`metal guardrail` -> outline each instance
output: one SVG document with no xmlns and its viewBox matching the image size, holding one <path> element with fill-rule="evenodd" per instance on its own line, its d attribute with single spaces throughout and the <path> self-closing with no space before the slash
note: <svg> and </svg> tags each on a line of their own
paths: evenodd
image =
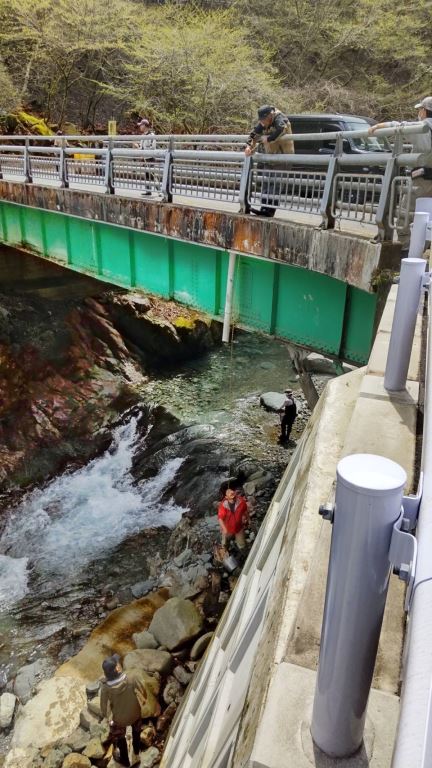
<svg viewBox="0 0 432 768">
<path fill-rule="evenodd" d="M 404 152 L 403 138 L 427 129 L 420 124 L 376 131 L 375 136 L 396 136 L 392 152 L 343 153 L 343 139 L 366 137 L 367 131 L 350 131 L 291 135 L 299 150 L 303 141 L 335 141 L 334 154 L 311 154 L 276 155 L 258 152 L 251 157 L 245 157 L 243 150 L 248 136 L 239 134 L 225 135 L 159 135 L 154 137 L 157 149 L 139 149 L 142 136 L 59 136 L 46 137 L 0 136 L 0 178 L 11 181 L 54 185 L 62 187 L 90 187 L 109 194 L 129 192 L 158 196 L 169 203 L 174 195 L 225 203 L 238 203 L 242 212 L 259 208 L 270 214 L 277 209 L 320 215 L 323 228 L 334 226 L 334 221 L 344 219 L 377 225 L 381 239 L 392 238 L 394 229 L 407 224 L 409 212 L 410 177 L 405 175 L 407 167 L 416 167 L 418 155 Z"/>
</svg>

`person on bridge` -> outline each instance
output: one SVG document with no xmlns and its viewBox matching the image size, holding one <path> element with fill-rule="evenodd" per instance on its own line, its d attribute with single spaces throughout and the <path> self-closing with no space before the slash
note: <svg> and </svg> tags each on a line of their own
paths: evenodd
<svg viewBox="0 0 432 768">
<path fill-rule="evenodd" d="M 220 503 L 218 509 L 218 516 L 219 524 L 222 536 L 222 546 L 225 548 L 234 537 L 237 546 L 240 551 L 245 550 L 246 546 L 245 533 L 245 529 L 249 521 L 248 506 L 245 497 L 241 495 L 235 490 L 231 488 L 227 488 L 224 498 Z"/>
<path fill-rule="evenodd" d="M 245 150 L 246 157 L 252 155 L 258 147 L 266 154 L 294 154 L 294 143 L 290 137 L 292 133 L 290 121 L 281 111 L 270 105 L 264 105 L 258 109 L 259 121 L 250 133 Z M 258 209 L 251 208 L 251 212 L 256 214 L 270 217 L 274 216 L 278 202 L 278 195 L 275 189 L 276 178 L 262 179 L 261 200 L 269 205 L 264 204 Z"/>
<path fill-rule="evenodd" d="M 156 149 L 156 139 L 155 134 L 151 129 L 149 119 L 143 118 L 136 124 L 139 132 L 143 137 L 140 141 L 135 143 L 133 147 L 143 150 L 152 150 Z M 149 188 L 154 180 L 154 175 L 151 170 L 145 170 L 145 179 L 146 183 Z M 146 157 L 144 155 L 144 161 L 146 165 L 152 165 L 154 162 L 154 158 L 150 156 Z M 152 193 L 151 189 L 147 188 L 142 194 L 145 196 L 153 194 Z"/>
<path fill-rule="evenodd" d="M 290 389 L 285 389 L 285 399 L 283 404 L 279 411 L 281 419 L 281 428 L 280 443 L 288 443 L 290 438 L 291 431 L 297 414 L 297 407 L 293 395 L 293 391 Z"/>
<path fill-rule="evenodd" d="M 418 120 L 424 123 L 428 128 L 427 133 L 410 135 L 409 140 L 412 144 L 412 152 L 420 154 L 420 166 L 411 170 L 412 186 L 411 195 L 404 194 L 401 201 L 401 211 L 403 216 L 408 213 L 407 220 L 398 231 L 398 236 L 402 246 L 402 256 L 406 256 L 409 248 L 410 234 L 410 227 L 415 209 L 417 199 L 423 197 L 432 197 L 432 96 L 427 96 L 414 106 L 418 111 Z M 417 121 L 403 122 L 392 121 L 378 123 L 370 127 L 368 133 L 373 134 L 377 129 L 417 124 Z"/>
<path fill-rule="evenodd" d="M 118 751 L 117 762 L 126 767 L 137 765 L 140 761 L 139 753 L 141 749 L 140 734 L 142 725 L 141 708 L 137 693 L 144 700 L 147 694 L 138 679 L 127 675 L 123 670 L 119 654 L 115 654 L 103 660 L 102 667 L 106 676 L 101 685 L 100 707 L 103 717 L 107 717 L 110 725 L 110 739 Z M 132 740 L 133 752 L 132 761 L 129 760 L 126 732 L 127 726 L 132 726 Z"/>
</svg>

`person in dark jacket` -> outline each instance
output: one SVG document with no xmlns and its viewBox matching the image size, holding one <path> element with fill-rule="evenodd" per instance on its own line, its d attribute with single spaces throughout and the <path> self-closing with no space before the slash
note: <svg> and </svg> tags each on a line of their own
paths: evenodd
<svg viewBox="0 0 432 768">
<path fill-rule="evenodd" d="M 145 693 L 140 682 L 131 675 L 129 676 L 124 672 L 119 654 L 114 654 L 103 661 L 102 667 L 106 678 L 102 681 L 100 702 L 102 715 L 108 718 L 110 726 L 110 739 L 119 752 L 119 764 L 129 767 L 138 764 L 140 760 L 139 754 L 141 749 L 140 734 L 142 725 L 141 708 L 137 696 L 138 690 L 145 699 Z M 133 750 L 132 763 L 129 759 L 126 737 L 126 729 L 128 725 L 132 726 L 132 740 Z"/>
<path fill-rule="evenodd" d="M 294 143 L 290 137 L 292 133 L 291 125 L 288 118 L 274 106 L 264 105 L 258 109 L 258 117 L 259 121 L 250 133 L 245 150 L 245 155 L 252 155 L 259 143 L 262 143 L 264 152 L 269 154 L 273 153 L 278 154 L 294 154 Z"/>
<path fill-rule="evenodd" d="M 264 105 L 258 109 L 259 121 L 250 133 L 245 150 L 246 157 L 252 155 L 259 145 L 265 154 L 294 154 L 294 143 L 290 137 L 292 133 L 291 125 L 289 119 L 275 107 L 270 105 Z M 273 217 L 279 202 L 279 195 L 282 190 L 281 181 L 269 173 L 267 178 L 262 180 L 261 197 L 262 206 L 258 209 L 251 208 L 252 213 L 269 217 Z M 286 170 L 289 166 L 278 166 L 279 170 Z"/>
<path fill-rule="evenodd" d="M 289 441 L 292 428 L 294 422 L 297 414 L 297 407 L 293 397 L 293 393 L 291 389 L 287 389 L 285 392 L 285 400 L 279 412 L 281 416 L 281 429 L 280 442 L 285 443 Z"/>
</svg>

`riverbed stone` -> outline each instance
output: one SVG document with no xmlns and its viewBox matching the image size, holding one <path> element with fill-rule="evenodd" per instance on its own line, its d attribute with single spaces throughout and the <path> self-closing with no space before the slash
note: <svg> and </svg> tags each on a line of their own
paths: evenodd
<svg viewBox="0 0 432 768">
<path fill-rule="evenodd" d="M 200 659 L 204 653 L 212 638 L 214 633 L 212 632 L 208 632 L 200 637 L 194 644 L 191 650 L 190 655 L 190 659 L 193 661 Z"/>
<path fill-rule="evenodd" d="M 168 728 L 172 721 L 177 709 L 177 704 L 173 703 L 166 708 L 162 714 L 158 717 L 156 725 L 156 729 L 158 733 L 164 733 Z"/>
<path fill-rule="evenodd" d="M 159 750 L 155 747 L 151 747 L 144 751 L 141 755 L 141 759 L 140 768 L 153 768 L 159 761 L 160 755 Z"/>
<path fill-rule="evenodd" d="M 101 719 L 102 717 L 101 707 L 100 696 L 96 696 L 88 702 L 87 706 L 88 710 L 98 718 Z"/>
<path fill-rule="evenodd" d="M 140 734 L 140 740 L 143 745 L 148 748 L 153 745 L 156 738 L 156 729 L 154 723 L 149 723 L 142 727 Z"/>
<path fill-rule="evenodd" d="M 94 761 L 102 759 L 105 755 L 105 751 L 99 738 L 92 738 L 83 751 L 83 755 L 89 757 L 90 761 Z"/>
<path fill-rule="evenodd" d="M 138 670 L 143 670 L 150 673 L 156 672 L 165 677 L 171 671 L 173 664 L 173 660 L 170 653 L 165 651 L 149 649 L 138 649 L 127 654 L 124 658 L 123 666 L 125 670 L 133 669 Z"/>
<path fill-rule="evenodd" d="M 76 753 L 72 753 L 67 755 L 63 762 L 62 768 L 91 768 L 91 764 L 90 760 L 87 756 L 80 754 Z"/>
<path fill-rule="evenodd" d="M 11 726 L 13 719 L 17 702 L 17 697 L 13 694 L 8 692 L 4 692 L 0 697 L 0 730 L 7 730 Z"/>
<path fill-rule="evenodd" d="M 276 412 L 282 407 L 285 400 L 285 395 L 281 393 L 275 392 L 265 392 L 260 397 L 260 404 L 266 409 L 270 411 Z"/>
<path fill-rule="evenodd" d="M 142 581 L 132 585 L 130 589 L 132 594 L 135 599 L 139 599 L 154 589 L 155 583 L 154 579 L 149 579 Z"/>
<path fill-rule="evenodd" d="M 60 739 L 66 739 L 77 727 L 79 723 L 80 713 L 86 702 L 85 687 L 81 681 L 70 677 L 55 677 L 42 683 L 36 696 L 32 699 L 18 711 L 12 741 L 12 747 L 31 748 L 39 748 L 56 743 Z"/>
<path fill-rule="evenodd" d="M 152 649 L 154 650 L 158 648 L 158 643 L 153 634 L 148 631 L 142 631 L 144 632 L 134 633 L 132 636 L 134 642 L 138 650 L 139 649 Z"/>
<path fill-rule="evenodd" d="M 190 563 L 194 555 L 193 551 L 189 548 L 187 548 L 178 555 L 172 560 L 177 567 L 181 568 Z"/>
<path fill-rule="evenodd" d="M 43 768 L 62 768 L 63 763 L 65 755 L 63 751 L 59 749 L 50 750 L 43 763 Z"/>
<path fill-rule="evenodd" d="M 184 690 L 182 686 L 177 679 L 172 676 L 170 676 L 164 689 L 162 694 L 164 702 L 168 705 L 173 704 L 177 705 L 180 701 L 183 695 Z"/>
<path fill-rule="evenodd" d="M 80 753 L 84 750 L 86 746 L 89 741 L 89 733 L 83 729 L 84 728 L 79 727 L 65 740 L 65 744 L 71 748 L 74 753 Z"/>
<path fill-rule="evenodd" d="M 90 712 L 87 707 L 86 707 L 81 710 L 79 717 L 79 723 L 84 730 L 90 731 L 91 726 L 99 723 L 99 721 L 95 714 Z"/>
<path fill-rule="evenodd" d="M 173 671 L 173 675 L 183 686 L 187 686 L 190 681 L 193 675 L 182 667 L 183 666 L 177 665 Z"/>
<path fill-rule="evenodd" d="M 22 704 L 26 704 L 30 699 L 37 684 L 46 671 L 47 667 L 46 663 L 41 658 L 30 664 L 21 667 L 18 672 L 15 679 L 13 691 Z"/>
<path fill-rule="evenodd" d="M 203 619 L 193 603 L 181 598 L 175 597 L 170 599 L 160 608 L 155 613 L 151 623 L 149 629 L 161 645 L 165 645 L 169 650 L 173 650 L 197 636 L 201 631 L 203 624 Z"/>
</svg>

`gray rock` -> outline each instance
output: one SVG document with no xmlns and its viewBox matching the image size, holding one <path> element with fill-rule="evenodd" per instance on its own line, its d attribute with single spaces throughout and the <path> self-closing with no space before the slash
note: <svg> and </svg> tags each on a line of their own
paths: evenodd
<svg viewBox="0 0 432 768">
<path fill-rule="evenodd" d="M 133 634 L 132 638 L 136 645 L 137 649 L 158 649 L 158 643 L 152 634 L 148 631 L 144 631 L 142 632 Z"/>
<path fill-rule="evenodd" d="M 94 724 L 98 724 L 99 722 L 98 718 L 92 713 L 87 709 L 83 709 L 80 713 L 80 724 L 83 729 L 90 732 L 90 727 Z"/>
<path fill-rule="evenodd" d="M 91 763 L 88 757 L 77 753 L 71 753 L 64 760 L 62 768 L 91 768 Z"/>
<path fill-rule="evenodd" d="M 147 649 L 138 649 L 125 655 L 123 665 L 125 670 L 131 669 L 142 670 L 151 673 L 156 672 L 165 677 L 171 671 L 173 663 L 171 654 L 166 651 Z"/>
<path fill-rule="evenodd" d="M 91 738 L 99 738 L 102 743 L 108 740 L 110 730 L 108 722 L 105 718 L 102 721 L 91 725 L 90 728 L 89 734 Z M 89 739 L 86 740 L 89 741 Z"/>
<path fill-rule="evenodd" d="M 19 670 L 15 679 L 13 691 L 23 704 L 27 703 L 31 697 L 37 684 L 47 670 L 47 664 L 42 660 L 40 659 L 30 664 L 23 666 Z"/>
<path fill-rule="evenodd" d="M 156 582 L 152 579 L 148 579 L 137 583 L 132 586 L 130 591 L 135 599 L 139 599 L 145 595 L 153 590 Z"/>
<path fill-rule="evenodd" d="M 5 692 L 0 697 L 0 730 L 7 730 L 11 726 L 13 719 L 17 702 L 17 699 L 15 695 L 11 693 Z"/>
<path fill-rule="evenodd" d="M 72 752 L 76 753 L 80 753 L 84 750 L 87 745 L 89 741 L 89 733 L 80 727 L 79 727 L 66 739 L 65 744 L 71 748 Z"/>
<path fill-rule="evenodd" d="M 86 687 L 86 691 L 88 698 L 92 698 L 97 695 L 98 692 L 100 688 L 101 683 L 100 679 L 95 681 L 87 684 Z"/>
<path fill-rule="evenodd" d="M 96 761 L 101 759 L 104 757 L 105 751 L 103 747 L 99 738 L 92 738 L 83 752 L 83 755 L 88 757 L 92 761 Z"/>
<path fill-rule="evenodd" d="M 184 669 L 182 666 L 176 666 L 173 671 L 174 676 L 183 686 L 187 686 L 190 681 L 192 677 L 192 674 Z"/>
<path fill-rule="evenodd" d="M 132 601 L 134 597 L 130 588 L 126 587 L 120 589 L 117 595 L 117 598 L 120 604 L 125 604 Z"/>
<path fill-rule="evenodd" d="M 270 411 L 276 412 L 282 407 L 285 400 L 285 395 L 281 393 L 275 392 L 269 392 L 263 393 L 260 397 L 260 404 L 266 409 Z"/>
<path fill-rule="evenodd" d="M 177 679 L 171 676 L 170 676 L 164 689 L 162 694 L 164 702 L 168 705 L 173 704 L 177 705 L 180 701 L 182 697 L 184 689 Z"/>
<path fill-rule="evenodd" d="M 100 696 L 97 696 L 88 702 L 88 709 L 91 713 L 95 715 L 101 720 L 102 716 L 100 701 Z"/>
<path fill-rule="evenodd" d="M 204 563 L 209 563 L 212 559 L 212 555 L 209 553 L 205 553 L 201 555 L 200 556 L 200 560 Z"/>
<path fill-rule="evenodd" d="M 266 476 L 267 472 L 263 469 L 261 469 L 254 472 L 250 475 L 249 475 L 247 479 L 249 483 L 249 481 L 253 481 Z"/>
<path fill-rule="evenodd" d="M 194 644 L 191 650 L 190 656 L 191 660 L 196 660 L 201 658 L 210 642 L 213 636 L 213 632 L 208 632 L 200 637 Z"/>
<path fill-rule="evenodd" d="M 140 768 L 152 768 L 158 764 L 160 756 L 159 750 L 155 747 L 151 747 L 145 751 L 141 755 L 141 759 Z"/>
<path fill-rule="evenodd" d="M 65 756 L 63 751 L 59 749 L 51 749 L 45 759 L 43 763 L 43 768 L 62 768 L 63 763 Z"/>
<path fill-rule="evenodd" d="M 192 559 L 194 554 L 191 549 L 186 549 L 173 559 L 175 565 L 180 568 L 184 567 L 186 564 L 190 563 Z"/>
<path fill-rule="evenodd" d="M 173 650 L 197 636 L 201 631 L 203 624 L 203 619 L 195 606 L 192 602 L 179 598 L 175 597 L 170 599 L 160 608 L 155 612 L 149 629 L 161 646 L 165 645 L 169 650 Z"/>
<path fill-rule="evenodd" d="M 243 485 L 243 489 L 247 496 L 252 496 L 254 495 L 256 491 L 256 487 L 255 482 L 247 481 L 249 482 L 244 483 Z"/>
</svg>

